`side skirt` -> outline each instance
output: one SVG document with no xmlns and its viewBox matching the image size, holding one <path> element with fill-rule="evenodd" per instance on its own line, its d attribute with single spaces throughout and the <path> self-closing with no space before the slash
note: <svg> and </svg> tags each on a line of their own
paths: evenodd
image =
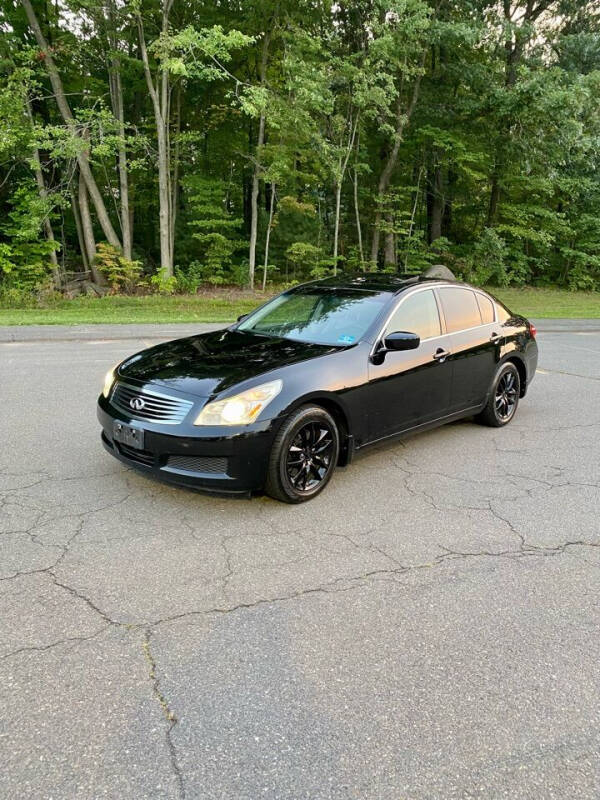
<svg viewBox="0 0 600 800">
<path fill-rule="evenodd" d="M 460 411 L 423 423 L 377 439 L 371 440 L 355 447 L 355 452 L 383 442 L 398 440 L 416 434 L 456 421 L 460 419 L 472 416 L 482 411 L 485 406 L 485 401 L 484 403 L 464 409 Z"/>
</svg>

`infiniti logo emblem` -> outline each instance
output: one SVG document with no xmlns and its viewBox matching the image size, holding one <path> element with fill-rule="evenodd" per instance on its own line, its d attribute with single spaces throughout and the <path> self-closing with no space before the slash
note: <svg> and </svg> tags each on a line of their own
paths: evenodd
<svg viewBox="0 0 600 800">
<path fill-rule="evenodd" d="M 130 399 L 129 404 L 131 408 L 137 411 L 141 411 L 146 405 L 144 400 L 140 397 L 135 397 Z"/>
</svg>

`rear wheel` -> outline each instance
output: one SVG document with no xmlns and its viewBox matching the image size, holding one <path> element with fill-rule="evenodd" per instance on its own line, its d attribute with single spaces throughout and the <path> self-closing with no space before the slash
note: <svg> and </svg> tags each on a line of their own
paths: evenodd
<svg viewBox="0 0 600 800">
<path fill-rule="evenodd" d="M 501 427 L 511 421 L 515 414 L 518 406 L 520 391 L 520 378 L 518 370 L 511 361 L 503 365 L 495 377 L 486 407 L 478 416 L 478 420 L 484 424 L 494 427 Z"/>
<path fill-rule="evenodd" d="M 312 498 L 321 492 L 329 481 L 337 463 L 339 451 L 339 433 L 335 422 L 329 413 L 319 406 L 305 406 L 293 413 L 283 424 L 275 439 L 271 452 L 265 490 L 271 497 L 289 503 L 300 503 Z"/>
</svg>

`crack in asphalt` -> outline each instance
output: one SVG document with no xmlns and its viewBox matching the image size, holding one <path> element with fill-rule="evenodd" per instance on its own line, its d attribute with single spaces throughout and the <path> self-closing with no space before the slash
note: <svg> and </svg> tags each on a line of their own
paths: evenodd
<svg viewBox="0 0 600 800">
<path fill-rule="evenodd" d="M 484 550 L 467 552 L 454 550 L 438 545 L 444 552 L 431 560 L 410 566 L 399 566 L 395 568 L 381 568 L 369 570 L 360 574 L 341 577 L 320 585 L 285 594 L 261 598 L 253 601 L 213 607 L 201 610 L 193 610 L 158 618 L 150 622 L 128 623 L 113 619 L 85 595 L 62 582 L 54 581 L 57 586 L 64 589 L 73 596 L 83 601 L 109 625 L 131 632 L 141 629 L 145 631 L 148 651 L 151 633 L 154 628 L 192 617 L 230 614 L 242 610 L 249 610 L 262 606 L 289 601 L 317 594 L 335 594 L 354 590 L 363 587 L 364 582 L 373 578 L 391 576 L 403 576 L 415 571 L 428 570 L 454 559 L 487 558 L 516 558 L 536 556 L 545 557 L 554 557 L 562 554 L 572 547 L 600 548 L 600 544 L 583 540 L 569 540 L 558 545 L 541 547 L 525 544 L 518 549 L 510 549 L 499 551 Z M 67 637 L 45 645 L 24 647 L 0 657 L 0 661 L 23 652 L 44 651 L 63 643 L 86 641 L 94 638 L 108 629 L 104 627 L 86 636 Z M 163 710 L 169 707 L 161 693 L 158 693 Z M 29 575 L 41 572 L 48 574 L 49 570 L 39 570 L 20 574 Z M 177 722 L 173 714 L 169 711 L 168 719 Z M 600 565 L 581 559 L 597 569 Z"/>
<path fill-rule="evenodd" d="M 58 579 L 50 567 L 47 571 L 56 586 L 63 589 L 73 596 L 86 603 L 89 608 L 96 613 L 109 625 L 113 626 L 117 625 L 127 627 L 126 623 L 118 622 L 110 618 L 110 616 L 96 605 L 90 598 L 73 587 L 58 580 Z"/>
<path fill-rule="evenodd" d="M 81 533 L 87 517 L 91 515 L 120 505 L 128 500 L 131 495 L 129 494 L 119 500 L 87 511 L 63 514 L 53 517 L 45 517 L 43 509 L 38 515 L 34 523 L 27 528 L 3 531 L 0 536 L 21 534 L 26 535 L 38 546 L 50 549 L 60 550 L 60 554 L 54 562 L 46 567 L 27 571 L 16 570 L 12 575 L 0 577 L 0 581 L 11 580 L 20 575 L 50 572 L 58 567 L 69 551 L 71 546 Z M 79 525 L 73 535 L 63 544 L 53 544 L 40 541 L 34 530 L 53 522 L 63 521 L 67 519 L 80 519 Z M 13 504 L 18 505 L 28 510 L 32 510 L 30 506 L 10 502 Z"/>
<path fill-rule="evenodd" d="M 172 732 L 178 721 L 176 715 L 172 710 L 161 688 L 157 670 L 157 666 L 151 648 L 151 631 L 146 628 L 144 637 L 142 641 L 142 648 L 145 659 L 149 669 L 149 677 L 152 684 L 153 692 L 155 698 L 159 704 L 163 713 L 167 723 L 166 736 L 167 745 L 169 752 L 172 769 L 177 783 L 179 795 L 183 800 L 185 797 L 185 786 L 183 776 L 178 762 L 176 750 L 172 736 Z"/>
<path fill-rule="evenodd" d="M 125 503 L 131 497 L 132 491 L 118 500 L 81 512 L 45 517 L 43 512 L 11 497 L 9 502 L 29 510 L 40 511 L 30 528 L 11 530 L 4 533 L 26 533 L 39 546 L 61 550 L 58 558 L 47 567 L 31 570 L 19 570 L 10 576 L 2 577 L 0 581 L 12 580 L 21 576 L 48 573 L 56 585 L 84 602 L 108 624 L 134 628 L 161 624 L 190 615 L 226 613 L 267 603 L 284 601 L 321 591 L 330 592 L 339 581 L 361 582 L 375 575 L 395 575 L 434 566 L 449 557 L 485 557 L 558 554 L 573 545 L 595 547 L 596 543 L 581 540 L 565 542 L 555 546 L 539 546 L 527 543 L 525 536 L 493 506 L 497 500 L 484 499 L 477 505 L 467 505 L 463 503 L 439 503 L 434 495 L 422 488 L 416 488 L 408 483 L 412 476 L 438 476 L 458 483 L 491 486 L 495 480 L 459 477 L 436 470 L 428 470 L 410 461 L 405 454 L 398 456 L 392 453 L 389 460 L 401 474 L 405 490 L 413 497 L 419 497 L 438 512 L 471 510 L 487 512 L 505 525 L 519 540 L 519 550 L 460 552 L 438 545 L 445 552 L 428 563 L 406 566 L 377 544 L 357 542 L 350 534 L 328 531 L 327 536 L 343 539 L 359 551 L 379 553 L 394 565 L 388 569 L 381 568 L 357 575 L 340 578 L 318 587 L 312 587 L 286 595 L 261 598 L 254 602 L 220 606 L 204 610 L 184 612 L 165 618 L 159 618 L 152 622 L 127 623 L 113 619 L 85 594 L 57 577 L 55 570 L 59 567 L 82 532 L 87 517 Z M 40 541 L 34 531 L 41 526 L 69 518 L 79 518 L 79 524 L 65 544 L 53 544 Z M 529 480 L 539 485 L 526 489 L 522 488 L 516 494 L 501 498 L 504 502 L 565 486 L 582 486 L 598 488 L 598 484 L 572 481 L 556 483 L 524 475 L 506 473 L 503 477 L 514 480 Z M 224 594 L 231 579 L 236 571 L 233 565 L 233 555 L 227 544 L 241 534 L 222 534 L 221 543 L 225 558 L 225 572 L 218 577 Z M 304 538 L 304 530 L 280 530 L 271 519 L 264 519 L 275 534 L 292 534 Z M 268 565 L 270 567 L 299 563 L 313 557 L 313 552 L 303 556 Z M 372 535 L 387 524 L 387 519 L 359 535 L 364 538 Z M 196 539 L 196 531 L 185 516 L 179 522 L 185 526 L 192 537 Z M 5 495 L 30 486 L 0 491 L 0 500 L 6 504 Z M 565 467 L 551 467 L 560 473 Z M 21 477 L 16 473 L 4 473 L 0 474 Z M 322 546 L 321 551 L 333 552 Z M 48 479 L 42 478 L 34 486 Z M 406 443 L 400 445 L 406 451 Z"/>
<path fill-rule="evenodd" d="M 104 627 L 91 634 L 84 636 L 80 636 L 66 637 L 44 645 L 37 645 L 25 646 L 0 656 L 0 662 L 25 653 L 34 652 L 44 652 L 64 644 L 77 643 L 91 640 L 105 632 L 106 628 Z"/>
</svg>

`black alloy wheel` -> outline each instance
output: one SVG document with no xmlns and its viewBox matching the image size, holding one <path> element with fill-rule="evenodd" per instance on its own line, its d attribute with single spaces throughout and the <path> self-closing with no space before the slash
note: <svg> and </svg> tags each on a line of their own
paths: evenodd
<svg viewBox="0 0 600 800">
<path fill-rule="evenodd" d="M 326 477 L 331 465 L 331 461 L 334 450 L 334 437 L 332 429 L 326 422 L 309 421 L 298 430 L 287 452 L 286 466 L 287 478 L 294 489 L 302 491 L 311 491 Z"/>
<path fill-rule="evenodd" d="M 518 391 L 517 384 L 518 378 L 513 370 L 508 370 L 502 374 L 496 386 L 495 401 L 496 414 L 501 421 L 507 421 L 511 418 L 515 411 L 518 400 Z"/>
<path fill-rule="evenodd" d="M 339 434 L 334 419 L 322 408 L 314 406 L 300 408 L 285 422 L 277 435 L 272 449 L 266 485 L 267 493 L 277 499 L 290 503 L 298 503 L 312 498 L 323 489 L 330 479 L 338 459 L 339 449 Z"/>
<path fill-rule="evenodd" d="M 518 405 L 520 393 L 520 378 L 518 370 L 514 363 L 508 362 L 501 367 L 495 378 L 486 406 L 478 417 L 481 422 L 492 427 L 500 427 L 510 422 L 515 415 Z"/>
</svg>

